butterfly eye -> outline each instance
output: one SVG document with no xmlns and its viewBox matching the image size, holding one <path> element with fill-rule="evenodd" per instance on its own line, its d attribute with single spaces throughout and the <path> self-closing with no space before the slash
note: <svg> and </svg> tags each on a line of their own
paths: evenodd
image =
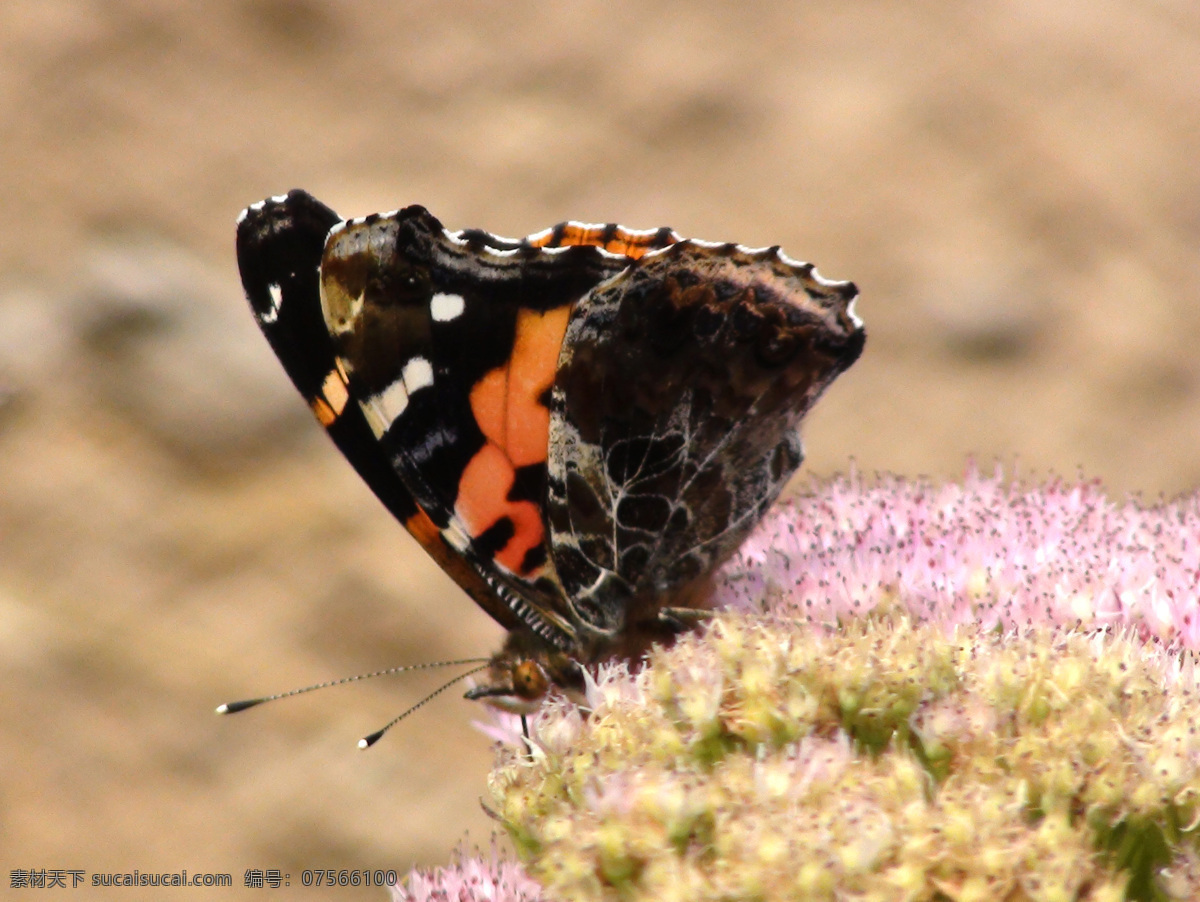
<svg viewBox="0 0 1200 902">
<path fill-rule="evenodd" d="M 512 669 L 512 685 L 514 694 L 521 698 L 532 701 L 541 698 L 549 690 L 549 680 L 544 670 L 538 663 L 527 659 L 516 663 Z"/>
</svg>

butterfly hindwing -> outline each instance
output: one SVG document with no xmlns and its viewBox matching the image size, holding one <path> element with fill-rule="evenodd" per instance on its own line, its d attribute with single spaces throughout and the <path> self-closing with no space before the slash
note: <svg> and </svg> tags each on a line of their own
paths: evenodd
<svg viewBox="0 0 1200 902">
<path fill-rule="evenodd" d="M 647 616 L 733 553 L 804 458 L 796 427 L 827 385 L 860 355 L 864 334 L 850 306 L 857 293 L 852 283 L 821 280 L 811 265 L 793 262 L 773 248 L 759 250 L 685 240 L 632 264 L 622 274 L 593 290 L 576 309 L 569 326 L 553 394 L 548 509 L 556 571 L 578 619 L 604 633 L 618 633 Z"/>
</svg>

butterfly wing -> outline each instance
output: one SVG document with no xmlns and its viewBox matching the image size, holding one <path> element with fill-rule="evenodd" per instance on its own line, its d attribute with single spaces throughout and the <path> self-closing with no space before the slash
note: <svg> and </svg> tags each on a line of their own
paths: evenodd
<svg viewBox="0 0 1200 902">
<path fill-rule="evenodd" d="M 631 232 L 615 227 L 567 223 L 518 241 L 475 230 L 449 232 L 421 206 L 334 225 L 326 242 L 320 276 L 322 311 L 349 400 L 361 413 L 379 450 L 437 531 L 443 545 L 485 583 L 499 603 L 527 629 L 558 649 L 574 654 L 580 651 L 576 625 L 551 562 L 545 520 L 549 397 L 571 312 L 581 297 L 628 266 L 633 256 L 678 239 L 670 230 Z"/>
<path fill-rule="evenodd" d="M 552 395 L 548 511 L 555 567 L 576 621 L 592 628 L 599 643 L 631 631 L 631 623 L 646 619 L 730 555 L 758 521 L 804 457 L 796 427 L 826 387 L 861 354 L 866 334 L 851 307 L 857 292 L 852 283 L 825 281 L 810 265 L 789 260 L 775 248 L 758 249 L 683 240 L 639 260 L 583 298 L 570 319 Z"/>
<path fill-rule="evenodd" d="M 334 342 L 326 326 L 320 299 L 320 272 L 327 234 L 341 219 L 335 212 L 303 191 L 298 190 L 250 206 L 238 220 L 237 255 L 243 286 L 256 320 L 286 372 L 343 454 L 387 509 L 404 524 L 421 545 L 470 596 L 507 630 L 520 629 L 522 622 L 469 563 L 447 546 L 438 528 L 417 503 L 357 403 L 352 403 L 350 386 L 338 364 Z"/>
</svg>

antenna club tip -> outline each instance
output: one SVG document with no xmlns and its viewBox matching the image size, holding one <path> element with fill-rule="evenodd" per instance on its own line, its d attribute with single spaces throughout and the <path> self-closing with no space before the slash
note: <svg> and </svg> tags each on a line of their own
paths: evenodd
<svg viewBox="0 0 1200 902">
<path fill-rule="evenodd" d="M 217 714 L 234 714 L 260 704 L 268 700 L 264 698 L 257 698 L 220 704 L 215 710 Z"/>
<path fill-rule="evenodd" d="M 386 726 L 385 728 L 360 739 L 358 743 L 358 748 L 365 750 L 373 745 L 383 736 L 387 729 Z"/>
</svg>

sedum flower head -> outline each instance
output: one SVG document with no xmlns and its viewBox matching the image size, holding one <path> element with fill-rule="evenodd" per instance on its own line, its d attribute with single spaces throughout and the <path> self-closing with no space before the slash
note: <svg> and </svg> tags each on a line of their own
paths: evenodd
<svg viewBox="0 0 1200 902">
<path fill-rule="evenodd" d="M 485 857 L 477 851 L 470 857 L 460 848 L 451 866 L 429 870 L 413 870 L 400 885 L 393 887 L 391 891 L 393 902 L 540 902 L 543 898 L 541 886 L 529 877 L 518 863 L 498 856 L 494 843 L 489 857 Z"/>
<path fill-rule="evenodd" d="M 589 715 L 563 702 L 547 704 L 536 719 L 531 743 L 509 743 L 490 779 L 497 811 L 548 899 L 598 899 L 993 900 L 1200 899 L 1200 704 L 1192 655 L 1200 646 L 1200 495 L 1155 505 L 1110 501 L 1095 484 L 1024 485 L 969 473 L 960 486 L 890 478 L 838 478 L 775 510 L 717 576 L 716 596 L 723 613 L 706 630 L 654 655 L 645 669 L 603 668 L 588 688 Z"/>
<path fill-rule="evenodd" d="M 1193 667 L 1132 637 L 1036 629 L 1005 633 L 975 625 L 952 630 L 897 615 L 848 622 L 841 631 L 821 632 L 786 617 L 723 615 L 706 632 L 653 655 L 649 668 L 613 683 L 587 719 L 572 721 L 570 745 L 538 742 L 556 731 L 565 709 L 551 708 L 537 718 L 533 755 L 509 747 L 492 776 L 492 795 L 532 874 L 555 899 L 1009 900 L 1199 899 L 1200 707 Z"/>
<path fill-rule="evenodd" d="M 1200 649 L 1200 494 L 1148 506 L 1133 500 L 1113 502 L 1096 483 L 1007 484 L 998 474 L 988 479 L 971 469 L 961 484 L 937 484 L 881 475 L 870 484 L 854 474 L 814 486 L 809 493 L 777 506 L 723 570 L 717 597 L 720 605 L 751 612 L 768 607 L 820 624 L 833 624 L 883 605 L 896 604 L 915 618 L 950 625 L 977 624 L 1007 629 L 1032 625 L 1131 628 L 1140 636 L 1194 650 Z"/>
</svg>

